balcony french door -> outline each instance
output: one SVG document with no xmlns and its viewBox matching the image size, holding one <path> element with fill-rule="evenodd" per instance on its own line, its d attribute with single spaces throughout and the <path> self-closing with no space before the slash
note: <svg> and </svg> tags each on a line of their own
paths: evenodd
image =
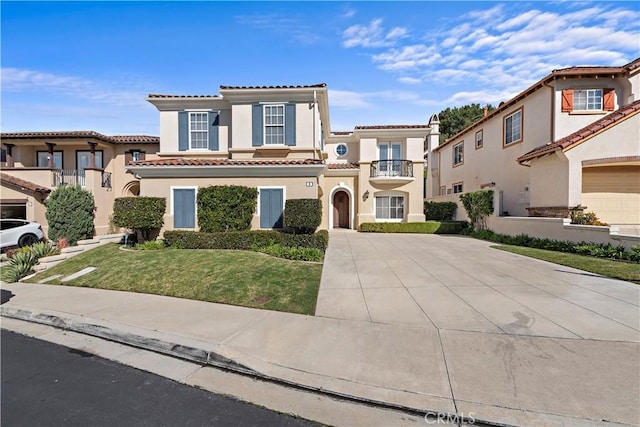
<svg viewBox="0 0 640 427">
<path fill-rule="evenodd" d="M 381 143 L 379 146 L 379 165 L 378 176 L 399 176 L 401 171 L 402 149 L 402 143 Z"/>
</svg>

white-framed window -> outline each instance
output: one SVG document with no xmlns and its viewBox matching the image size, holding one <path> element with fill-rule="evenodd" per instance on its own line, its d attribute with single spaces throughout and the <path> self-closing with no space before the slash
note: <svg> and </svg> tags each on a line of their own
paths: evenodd
<svg viewBox="0 0 640 427">
<path fill-rule="evenodd" d="M 583 90 L 573 90 L 573 110 L 582 111 L 599 111 L 603 109 L 603 93 L 602 89 L 587 89 Z"/>
<path fill-rule="evenodd" d="M 390 195 L 388 196 L 384 195 L 375 197 L 375 210 L 376 220 L 391 221 L 402 221 L 404 217 L 404 196 L 398 196 Z"/>
<path fill-rule="evenodd" d="M 523 113 L 522 108 L 504 118 L 504 146 L 519 142 L 522 140 L 522 121 Z"/>
<path fill-rule="evenodd" d="M 453 184 L 452 188 L 453 190 L 453 194 L 463 193 L 463 184 L 464 183 L 460 182 L 458 183 Z"/>
<path fill-rule="evenodd" d="M 48 151 L 37 151 L 37 167 L 49 167 L 49 159 L 50 155 Z M 57 169 L 63 169 L 63 151 L 53 151 L 53 167 Z"/>
<path fill-rule="evenodd" d="M 440 186 L 439 189 L 439 195 L 442 196 L 447 194 L 446 190 L 446 186 Z"/>
<path fill-rule="evenodd" d="M 348 152 L 348 148 L 346 144 L 342 143 L 341 143 L 336 146 L 335 151 L 336 155 L 339 157 L 345 156 Z"/>
<path fill-rule="evenodd" d="M 195 150 L 208 149 L 208 112 L 189 112 L 189 148 Z"/>
<path fill-rule="evenodd" d="M 132 161 L 136 162 L 141 160 L 141 152 L 139 151 L 132 151 L 131 153 L 132 157 Z"/>
<path fill-rule="evenodd" d="M 265 145 L 285 145 L 285 108 L 283 104 L 277 105 L 265 105 L 263 110 L 264 112 L 264 131 Z"/>
<path fill-rule="evenodd" d="M 378 149 L 379 155 L 378 176 L 400 176 L 401 172 L 402 148 L 402 143 L 398 142 L 384 142 L 379 144 Z"/>
<path fill-rule="evenodd" d="M 480 130 L 476 132 L 475 137 L 475 148 L 478 149 L 483 147 L 483 130 Z"/>
<path fill-rule="evenodd" d="M 464 142 L 461 142 L 453 146 L 453 165 L 456 166 L 460 165 L 464 163 Z"/>
</svg>

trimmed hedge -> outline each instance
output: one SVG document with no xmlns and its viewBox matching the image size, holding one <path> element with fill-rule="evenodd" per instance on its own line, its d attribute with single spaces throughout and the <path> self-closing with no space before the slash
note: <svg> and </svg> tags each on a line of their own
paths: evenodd
<svg viewBox="0 0 640 427">
<path fill-rule="evenodd" d="M 69 244 L 73 246 L 76 245 L 78 240 L 90 238 L 93 236 L 94 222 L 94 210 L 95 206 L 93 194 L 79 186 L 72 186 L 66 185 L 58 187 L 52 191 L 46 201 L 46 211 L 45 216 L 49 225 L 48 234 L 49 239 L 55 241 L 61 238 L 66 238 Z"/>
<path fill-rule="evenodd" d="M 163 218 L 166 210 L 166 199 L 154 197 L 124 197 L 115 199 L 114 204 L 113 222 L 115 226 L 131 229 L 136 231 L 140 231 L 145 240 L 149 240 L 151 232 L 160 230 L 164 222 Z"/>
<path fill-rule="evenodd" d="M 456 213 L 457 207 L 457 203 L 453 202 L 432 202 L 428 201 L 424 203 L 424 213 L 427 220 L 444 221 L 449 221 L 453 219 Z"/>
<path fill-rule="evenodd" d="M 497 243 L 509 245 L 527 247 L 592 256 L 596 257 L 623 260 L 636 262 L 640 262 L 640 246 L 634 246 L 630 251 L 626 251 L 623 246 L 613 246 L 609 244 L 604 244 L 584 242 L 576 243 L 568 241 L 561 241 L 543 238 L 537 238 L 522 234 L 514 236 L 496 233 L 490 230 L 483 230 L 477 231 L 469 230 L 465 230 L 464 233 L 473 237 Z"/>
<path fill-rule="evenodd" d="M 457 221 L 444 222 L 436 221 L 428 221 L 424 222 L 402 223 L 364 223 L 360 225 L 360 232 L 402 233 L 442 234 L 458 234 L 467 226 L 467 222 Z"/>
<path fill-rule="evenodd" d="M 277 244 L 287 247 L 313 248 L 325 251 L 328 245 L 329 234 L 325 229 L 313 234 L 295 234 L 285 233 L 273 230 L 263 230 L 241 231 L 208 233 L 204 232 L 171 230 L 164 233 L 165 244 L 172 247 L 187 249 L 223 249 L 250 250 L 254 247 L 262 247 Z"/>
<path fill-rule="evenodd" d="M 290 199 L 285 201 L 284 222 L 285 228 L 290 229 L 297 234 L 313 234 L 320 225 L 322 216 L 322 204 L 320 199 Z"/>
<path fill-rule="evenodd" d="M 258 189 L 249 187 L 234 185 L 228 186 L 211 186 L 198 189 L 197 195 L 198 219 L 198 224 L 201 231 L 206 232 L 238 231 L 249 230 L 251 227 L 251 222 L 257 206 Z"/>
</svg>

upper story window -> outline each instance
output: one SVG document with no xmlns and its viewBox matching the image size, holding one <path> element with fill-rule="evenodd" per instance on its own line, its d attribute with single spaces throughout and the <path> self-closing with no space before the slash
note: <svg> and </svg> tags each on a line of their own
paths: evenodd
<svg viewBox="0 0 640 427">
<path fill-rule="evenodd" d="M 586 88 L 584 89 L 566 89 L 562 90 L 562 99 L 561 112 L 592 112 L 613 111 L 615 107 L 615 90 L 611 88 Z"/>
<path fill-rule="evenodd" d="M 284 105 L 264 105 L 264 129 L 265 145 L 285 145 L 285 122 Z"/>
<path fill-rule="evenodd" d="M 208 112 L 191 112 L 189 115 L 189 143 L 190 149 L 208 149 Z"/>
<path fill-rule="evenodd" d="M 453 165 L 456 166 L 460 165 L 464 163 L 464 142 L 461 142 L 453 146 Z"/>
<path fill-rule="evenodd" d="M 504 146 L 510 145 L 522 141 L 522 124 L 523 112 L 522 108 L 517 111 L 509 115 L 504 118 L 504 137 L 503 141 Z"/>
<path fill-rule="evenodd" d="M 48 151 L 37 151 L 37 167 L 49 167 L 49 163 L 50 155 Z M 53 151 L 53 167 L 57 169 L 63 169 L 63 158 L 62 151 Z"/>
<path fill-rule="evenodd" d="M 342 143 L 341 143 L 337 145 L 335 150 L 338 157 L 345 156 L 348 152 L 348 148 L 346 144 Z"/>
<path fill-rule="evenodd" d="M 483 130 L 480 130 L 476 132 L 475 137 L 475 148 L 478 149 L 483 147 Z"/>
<path fill-rule="evenodd" d="M 141 154 L 143 154 L 139 151 L 132 151 L 131 153 L 132 157 L 132 161 L 136 162 L 141 160 Z"/>
</svg>

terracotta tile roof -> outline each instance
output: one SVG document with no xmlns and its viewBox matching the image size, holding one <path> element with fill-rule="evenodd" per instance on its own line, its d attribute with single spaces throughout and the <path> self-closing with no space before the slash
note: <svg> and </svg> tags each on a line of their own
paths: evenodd
<svg viewBox="0 0 640 427">
<path fill-rule="evenodd" d="M 426 124 L 419 125 L 383 125 L 361 126 L 355 126 L 355 130 L 364 130 L 387 129 L 420 129 L 430 127 Z"/>
<path fill-rule="evenodd" d="M 24 189 L 35 192 L 47 193 L 51 191 L 49 188 L 40 186 L 40 185 L 3 173 L 0 173 L 0 181 L 1 183 L 10 185 L 14 187 L 18 187 Z"/>
<path fill-rule="evenodd" d="M 157 99 L 165 99 L 178 98 L 182 99 L 191 98 L 220 98 L 220 96 L 218 95 L 180 95 L 160 94 L 149 94 L 148 99 L 154 98 Z"/>
<path fill-rule="evenodd" d="M 330 133 L 333 135 L 350 135 L 354 132 L 350 131 L 334 131 Z"/>
<path fill-rule="evenodd" d="M 130 143 L 143 144 L 159 144 L 159 137 L 144 135 L 119 135 L 109 136 L 93 131 L 46 131 L 44 132 L 4 132 L 0 134 L 0 139 L 35 139 L 39 138 L 46 139 L 53 139 L 86 138 L 97 139 L 106 142 L 116 144 L 126 144 Z"/>
<path fill-rule="evenodd" d="M 355 163 L 329 163 L 331 164 L 327 164 L 327 168 L 331 170 L 336 170 L 355 169 L 359 169 L 359 164 Z"/>
<path fill-rule="evenodd" d="M 602 131 L 617 124 L 627 118 L 639 113 L 640 111 L 640 99 L 631 104 L 625 106 L 607 115 L 585 127 L 567 136 L 547 145 L 538 147 L 518 158 L 517 161 L 520 163 L 548 154 L 559 149 L 563 150 L 568 148 L 579 142 L 589 138 Z"/>
<path fill-rule="evenodd" d="M 323 160 L 309 159 L 283 160 L 264 160 L 260 159 L 240 160 L 223 159 L 173 158 L 168 159 L 146 160 L 131 163 L 132 166 L 250 166 L 280 166 L 319 165 L 323 164 Z"/>
<path fill-rule="evenodd" d="M 320 84 L 304 85 L 288 85 L 266 86 L 229 86 L 221 85 L 219 89 L 224 90 L 253 89 L 303 89 L 320 88 L 324 88 L 327 86 L 326 83 L 318 83 Z"/>
</svg>

